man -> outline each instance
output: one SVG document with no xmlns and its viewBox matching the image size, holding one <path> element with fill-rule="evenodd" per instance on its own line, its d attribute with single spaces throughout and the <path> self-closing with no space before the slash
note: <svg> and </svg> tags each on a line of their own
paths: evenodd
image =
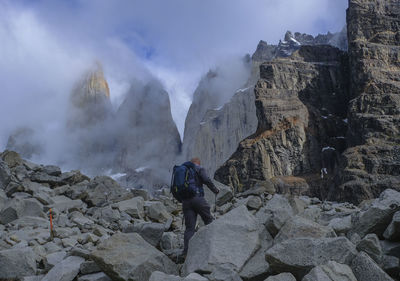
<svg viewBox="0 0 400 281">
<path fill-rule="evenodd" d="M 210 211 L 210 207 L 204 197 L 204 193 L 203 184 L 207 185 L 207 186 L 213 193 L 218 194 L 219 190 L 214 184 L 208 176 L 204 168 L 200 166 L 200 158 L 193 158 L 190 162 L 184 163 L 190 165 L 195 171 L 195 177 L 196 195 L 189 199 L 184 199 L 182 202 L 185 224 L 184 243 L 183 258 L 185 258 L 188 250 L 188 245 L 189 241 L 195 232 L 195 228 L 197 219 L 197 215 L 200 215 L 203 221 L 206 225 L 211 223 L 213 220 L 213 218 Z"/>
</svg>

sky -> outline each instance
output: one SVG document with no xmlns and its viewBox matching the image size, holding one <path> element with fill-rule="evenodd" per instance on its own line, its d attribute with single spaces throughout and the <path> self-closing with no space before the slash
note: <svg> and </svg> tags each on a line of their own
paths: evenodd
<svg viewBox="0 0 400 281">
<path fill-rule="evenodd" d="M 4 149 L 9 135 L 16 127 L 25 126 L 41 127 L 45 133 L 59 126 L 66 113 L 65 109 L 71 89 L 82 73 L 96 61 L 101 61 L 109 84 L 113 106 L 117 108 L 121 103 L 132 79 L 147 80 L 154 76 L 160 80 L 170 95 L 172 114 L 180 132 L 183 132 L 184 121 L 195 89 L 201 77 L 209 70 L 235 57 L 254 52 L 260 39 L 275 45 L 288 30 L 314 34 L 339 31 L 345 26 L 345 12 L 347 0 L 139 0 L 0 0 L 0 152 Z"/>
</svg>

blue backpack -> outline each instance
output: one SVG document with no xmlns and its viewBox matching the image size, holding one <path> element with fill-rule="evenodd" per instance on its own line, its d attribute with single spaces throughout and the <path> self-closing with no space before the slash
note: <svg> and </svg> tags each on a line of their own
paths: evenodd
<svg viewBox="0 0 400 281">
<path fill-rule="evenodd" d="M 171 184 L 170 190 L 176 200 L 177 199 L 180 203 L 184 199 L 189 199 L 195 196 L 197 189 L 196 185 L 195 180 L 196 171 L 194 169 L 194 165 L 190 162 L 186 162 L 179 166 L 174 166 L 172 175 Z"/>
</svg>

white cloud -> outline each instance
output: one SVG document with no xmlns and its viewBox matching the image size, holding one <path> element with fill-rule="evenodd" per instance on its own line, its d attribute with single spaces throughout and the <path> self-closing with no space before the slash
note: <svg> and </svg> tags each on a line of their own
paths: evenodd
<svg viewBox="0 0 400 281">
<path fill-rule="evenodd" d="M 63 112 L 72 84 L 84 69 L 96 59 L 102 61 L 111 90 L 112 100 L 117 107 L 132 78 L 145 79 L 152 75 L 160 78 L 169 92 L 172 105 L 173 116 L 181 132 L 193 92 L 199 79 L 207 70 L 228 57 L 253 52 L 260 38 L 274 44 L 289 30 L 310 33 L 315 35 L 319 32 L 339 31 L 345 23 L 345 10 L 348 0 L 203 0 L 199 1 L 177 0 L 115 0 L 86 0 L 56 1 L 52 0 L 22 1 L 3 0 L 0 4 L 0 117 L 2 121 L 0 127 L 0 151 L 4 147 L 10 132 L 17 126 L 24 124 L 40 126 L 57 133 L 57 122 L 63 120 Z"/>
</svg>

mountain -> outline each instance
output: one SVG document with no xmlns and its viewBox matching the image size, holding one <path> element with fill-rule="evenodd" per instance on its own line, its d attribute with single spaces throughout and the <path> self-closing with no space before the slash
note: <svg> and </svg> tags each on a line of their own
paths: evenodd
<svg viewBox="0 0 400 281">
<path fill-rule="evenodd" d="M 137 179 L 141 175 L 148 179 L 143 182 L 134 180 L 136 186 L 140 185 L 147 188 L 169 184 L 170 176 L 172 167 L 181 151 L 181 139 L 175 123 L 172 118 L 169 97 L 167 93 L 159 82 L 155 80 L 143 85 L 139 82 L 134 82 L 128 92 L 124 101 L 121 105 L 116 114 L 115 126 L 117 127 L 116 134 L 116 149 L 117 153 L 116 162 L 116 166 L 128 173 L 128 178 Z M 146 170 L 153 170 L 148 175 Z"/>
<path fill-rule="evenodd" d="M 326 45 L 307 46 L 301 45 L 286 58 L 278 58 L 260 65 L 260 78 L 255 89 L 258 124 L 257 132 L 241 142 L 235 153 L 215 174 L 216 179 L 240 191 L 262 183 L 270 182 L 278 190 L 302 193 L 329 199 L 356 202 L 375 197 L 387 187 L 400 189 L 399 162 L 399 77 L 400 70 L 396 57 L 399 52 L 400 39 L 397 35 L 400 11 L 396 1 L 377 2 L 351 0 L 347 14 L 347 23 L 349 43 L 348 53 Z M 296 46 L 294 42 L 286 45 Z M 287 33 L 288 39 L 293 37 Z"/>
<path fill-rule="evenodd" d="M 77 82 L 71 93 L 70 100 L 71 105 L 70 110 L 70 117 L 68 121 L 68 127 L 72 129 L 89 127 L 103 121 L 108 118 L 112 111 L 111 106 L 109 86 L 104 76 L 102 65 L 97 61 L 94 66 L 84 74 L 80 81 Z"/>
<path fill-rule="evenodd" d="M 210 71 L 200 82 L 194 94 L 193 101 L 188 113 L 185 123 L 185 130 L 183 144 L 183 158 L 188 159 L 198 156 L 210 174 L 214 174 L 217 168 L 223 164 L 235 151 L 240 141 L 256 132 L 258 122 L 256 114 L 254 88 L 260 77 L 260 65 L 266 61 L 289 56 L 303 45 L 315 45 L 332 44 L 334 38 L 347 38 L 343 32 L 333 34 L 319 35 L 315 38 L 311 35 L 301 34 L 297 32 L 293 35 L 289 30 L 285 35 L 284 40 L 277 45 L 270 45 L 264 41 L 260 41 L 253 55 L 245 58 L 244 63 L 247 69 L 247 80 L 241 79 L 241 84 L 237 84 L 237 79 L 233 80 L 219 70 Z M 222 92 L 217 86 L 219 80 L 225 79 L 229 83 L 235 84 L 235 88 L 230 89 L 231 93 Z"/>
</svg>

